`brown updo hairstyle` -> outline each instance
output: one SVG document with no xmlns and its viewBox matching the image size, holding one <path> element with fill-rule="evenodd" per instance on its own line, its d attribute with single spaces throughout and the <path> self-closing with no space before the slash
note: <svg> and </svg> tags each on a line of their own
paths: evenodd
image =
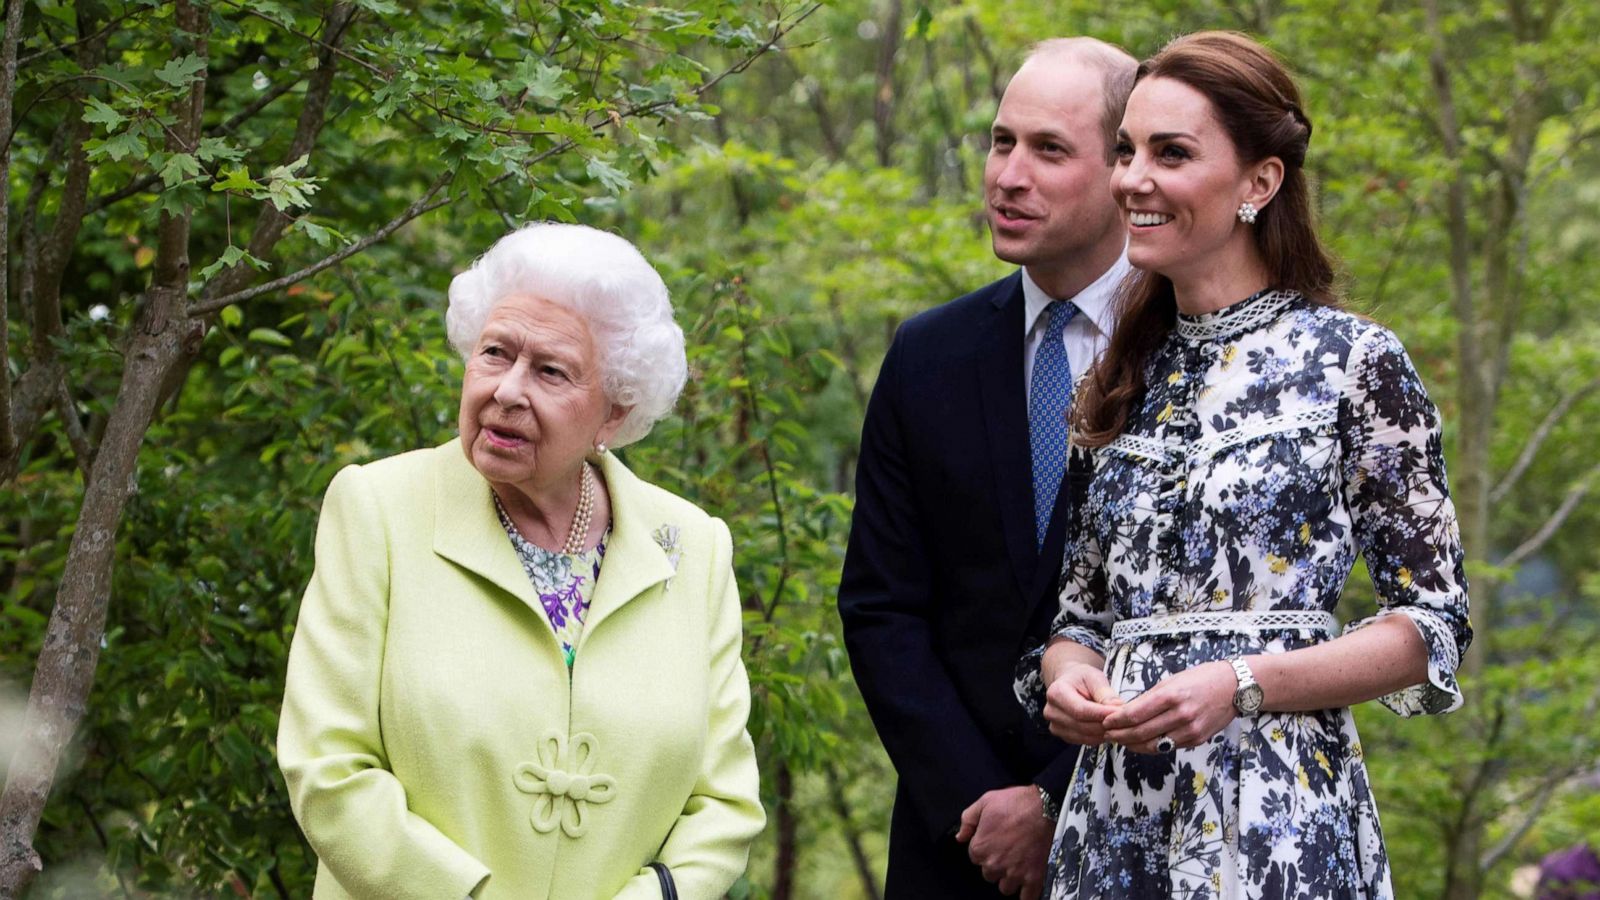
<svg viewBox="0 0 1600 900">
<path fill-rule="evenodd" d="M 1278 191 L 1250 227 L 1273 288 L 1296 290 L 1318 305 L 1340 307 L 1334 263 L 1316 235 L 1304 164 L 1313 126 L 1302 109 L 1300 94 L 1287 68 L 1272 52 L 1244 34 L 1211 30 L 1178 37 L 1138 67 L 1134 85 L 1148 78 L 1169 78 L 1203 93 L 1241 161 L 1250 164 L 1275 156 L 1283 162 L 1284 176 Z M 1117 326 L 1102 360 L 1089 372 L 1074 408 L 1075 442 L 1088 447 L 1102 446 L 1117 438 L 1146 389 L 1145 372 L 1151 358 L 1174 328 L 1177 310 L 1172 282 L 1160 274 L 1136 270 L 1120 291 Z"/>
</svg>

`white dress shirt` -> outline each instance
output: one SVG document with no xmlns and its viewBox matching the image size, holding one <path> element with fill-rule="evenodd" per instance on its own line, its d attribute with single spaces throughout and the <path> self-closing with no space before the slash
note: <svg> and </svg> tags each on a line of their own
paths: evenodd
<svg viewBox="0 0 1600 900">
<path fill-rule="evenodd" d="M 1046 329 L 1047 317 L 1043 315 L 1048 305 L 1056 299 L 1070 299 L 1080 310 L 1064 327 L 1062 338 L 1074 381 L 1081 378 L 1106 349 L 1115 324 L 1114 300 L 1118 288 L 1131 269 L 1125 251 L 1115 263 L 1095 281 L 1072 298 L 1055 298 L 1048 295 L 1033 280 L 1025 268 L 1021 271 L 1024 296 L 1025 360 L 1024 379 L 1025 391 L 1031 394 L 1032 368 Z"/>
</svg>

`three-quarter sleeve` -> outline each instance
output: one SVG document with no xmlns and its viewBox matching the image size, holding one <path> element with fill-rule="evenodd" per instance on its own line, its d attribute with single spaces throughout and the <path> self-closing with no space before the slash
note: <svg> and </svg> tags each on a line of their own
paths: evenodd
<svg viewBox="0 0 1600 900">
<path fill-rule="evenodd" d="M 1014 677 L 1014 693 L 1026 712 L 1040 727 L 1044 727 L 1043 710 L 1046 689 L 1041 672 L 1042 657 L 1049 644 L 1059 639 L 1070 640 L 1103 655 L 1110 640 L 1115 615 L 1110 603 L 1101 544 L 1090 522 L 1085 519 L 1087 511 L 1080 499 L 1069 508 L 1068 530 L 1059 585 L 1058 612 L 1051 625 L 1051 635 L 1045 644 L 1030 651 L 1018 662 Z M 1066 476 L 1082 488 L 1093 475 L 1093 453 L 1074 447 Z M 1080 489 L 1076 493 L 1081 498 L 1085 492 Z"/>
<path fill-rule="evenodd" d="M 1355 343 L 1340 407 L 1339 430 L 1343 453 L 1341 476 L 1358 546 L 1364 555 L 1380 605 L 1378 615 L 1350 624 L 1346 634 L 1386 615 L 1405 615 L 1415 624 L 1428 650 L 1428 680 L 1379 698 L 1386 707 L 1403 716 L 1449 712 L 1463 703 L 1455 673 L 1472 637 L 1460 530 L 1447 485 L 1439 416 L 1402 345 L 1389 331 L 1374 328 Z"/>
<path fill-rule="evenodd" d="M 379 696 L 390 588 L 383 513 L 359 466 L 343 469 L 328 487 L 317 529 L 314 573 L 303 598 L 290 656 L 278 740 L 278 759 L 288 785 L 293 812 L 322 864 L 348 895 L 359 897 L 429 900 L 467 896 L 490 874 L 485 865 L 408 808 L 405 788 L 390 771 L 380 731 Z"/>
<path fill-rule="evenodd" d="M 755 750 L 746 729 L 750 705 L 749 683 L 741 659 L 742 640 L 741 607 L 733 570 L 731 534 L 723 520 L 713 519 L 713 555 L 708 593 L 711 655 L 709 662 L 711 676 L 705 750 L 696 784 L 656 858 L 669 869 L 678 896 L 690 900 L 713 900 L 724 896 L 745 869 L 750 845 L 766 823 L 761 804 Z M 660 898 L 659 876 L 648 867 L 629 880 L 617 898 Z"/>
</svg>

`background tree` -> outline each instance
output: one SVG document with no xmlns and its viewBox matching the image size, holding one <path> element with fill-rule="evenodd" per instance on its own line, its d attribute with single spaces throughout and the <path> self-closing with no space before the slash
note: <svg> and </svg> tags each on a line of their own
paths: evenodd
<svg viewBox="0 0 1600 900">
<path fill-rule="evenodd" d="M 65 747 L 83 719 L 105 633 L 119 529 L 138 480 L 140 452 L 159 408 L 182 389 L 216 324 L 242 328 L 266 298 L 367 251 L 419 216 L 452 204 L 516 211 L 518 217 L 572 218 L 583 193 L 616 193 L 671 151 L 654 133 L 676 117 L 703 114 L 700 95 L 774 45 L 797 20 L 782 10 L 742 12 L 715 0 L 669 10 L 628 3 L 407 12 L 386 0 L 295 6 L 272 2 L 139 4 L 114 11 L 96 2 L 25 7 L 13 0 L 7 15 L 5 103 L 17 137 L 0 180 L 29 184 L 13 252 L 25 363 L 13 386 L 9 340 L 0 475 L 59 474 L 40 420 L 52 409 L 84 483 L 37 659 L 26 717 L 0 800 L 0 896 L 18 896 L 40 867 L 32 842 Z M 108 349 L 122 358 L 112 371 L 66 338 L 72 300 L 92 319 L 112 319 L 127 327 Z M 98 241 L 135 246 L 132 266 L 74 267 Z M 292 348 L 294 343 L 274 328 L 246 332 L 255 341 Z M 286 274 L 252 286 L 280 255 Z M 332 204 L 312 201 L 320 187 L 339 186 Z M 118 299 L 116 307 L 83 303 L 91 292 Z M 320 140 L 329 119 L 343 120 L 332 141 Z M 731 61 L 720 75 L 709 66 L 719 55 Z M 292 229 L 297 239 L 283 255 L 276 251 Z M 212 262 L 191 272 L 191 256 Z"/>
</svg>

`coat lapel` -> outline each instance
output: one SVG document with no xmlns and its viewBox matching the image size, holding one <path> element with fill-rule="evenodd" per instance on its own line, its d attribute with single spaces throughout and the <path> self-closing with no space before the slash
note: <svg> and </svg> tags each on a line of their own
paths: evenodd
<svg viewBox="0 0 1600 900">
<path fill-rule="evenodd" d="M 652 499 L 649 488 L 635 476 L 610 452 L 601 457 L 601 468 L 611 505 L 612 531 L 584 629 L 584 637 L 628 602 L 673 576 L 676 566 L 656 537 L 658 529 L 681 528 L 684 523 L 671 521 L 663 517 Z M 680 548 L 684 537 L 680 532 L 673 532 Z"/>
<path fill-rule="evenodd" d="M 543 619 L 544 609 L 497 517 L 489 484 L 467 461 L 455 441 L 436 450 L 444 456 L 436 472 L 434 551 L 441 556 L 481 576 L 530 607 Z M 585 634 L 627 602 L 674 575 L 675 567 L 653 533 L 660 527 L 676 525 L 657 514 L 646 487 L 612 454 L 606 454 L 600 463 L 612 507 L 612 532 L 584 628 Z"/>
<path fill-rule="evenodd" d="M 993 301 L 997 309 L 983 342 L 978 361 L 984 423 L 1005 541 L 1019 591 L 1029 598 L 1038 558 L 1033 517 L 1031 466 L 1023 375 L 1024 345 L 1023 322 L 1024 299 L 1019 274 L 998 285 Z"/>
<path fill-rule="evenodd" d="M 434 549 L 437 554 L 486 579 L 544 616 L 543 607 L 511 543 L 499 522 L 489 484 L 464 456 L 457 440 L 436 449 L 444 457 L 437 469 L 436 480 Z"/>
</svg>

